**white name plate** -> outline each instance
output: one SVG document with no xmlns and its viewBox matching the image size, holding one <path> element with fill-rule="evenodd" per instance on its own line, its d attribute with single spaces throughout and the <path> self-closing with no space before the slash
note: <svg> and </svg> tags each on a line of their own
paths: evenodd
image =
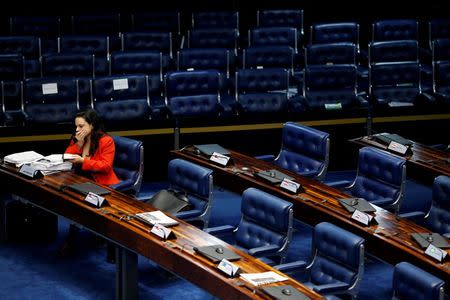
<svg viewBox="0 0 450 300">
<path fill-rule="evenodd" d="M 240 270 L 238 266 L 232 263 L 225 259 L 222 259 L 217 268 L 229 276 L 232 277 L 236 276 Z"/>
<path fill-rule="evenodd" d="M 19 173 L 24 175 L 30 178 L 34 179 L 39 177 L 43 174 L 41 172 L 30 165 L 26 164 L 25 164 L 19 169 Z"/>
<path fill-rule="evenodd" d="M 444 250 L 437 247 L 430 243 L 428 247 L 426 248 L 425 253 L 426 254 L 431 257 L 435 259 L 440 262 L 442 262 L 445 257 L 447 256 L 447 252 Z"/>
<path fill-rule="evenodd" d="M 115 90 L 119 90 L 128 89 L 128 79 L 124 78 L 125 79 L 117 79 L 113 80 L 113 89 Z"/>
<path fill-rule="evenodd" d="M 160 224 L 155 224 L 150 231 L 152 233 L 156 235 L 165 240 L 173 236 L 174 236 L 173 231 L 168 228 Z"/>
<path fill-rule="evenodd" d="M 284 178 L 280 185 L 280 187 L 294 193 L 298 193 L 297 192 L 301 185 L 298 183 L 293 181 L 286 178 Z"/>
<path fill-rule="evenodd" d="M 58 93 L 57 83 L 45 83 L 47 84 L 42 84 L 42 91 L 43 95 L 56 94 Z"/>
<path fill-rule="evenodd" d="M 325 103 L 324 105 L 326 110 L 342 110 L 342 105 L 339 101 L 339 103 Z"/>
<path fill-rule="evenodd" d="M 374 217 L 370 215 L 360 211 L 356 209 L 353 213 L 351 217 L 353 219 L 367 226 L 368 226 L 370 222 L 373 218 Z"/>
<path fill-rule="evenodd" d="M 230 158 L 230 157 L 224 155 L 217 152 L 213 152 L 213 153 L 210 158 L 211 161 L 218 163 L 221 165 L 226 166 Z"/>
<path fill-rule="evenodd" d="M 90 192 L 86 195 L 85 200 L 86 201 L 91 204 L 97 207 L 101 207 L 103 205 L 105 198 L 101 196 L 91 192 Z"/>
<path fill-rule="evenodd" d="M 394 141 L 391 141 L 388 147 L 388 149 L 395 152 L 403 155 L 407 152 L 408 148 L 409 147 L 402 144 L 398 143 Z"/>
</svg>

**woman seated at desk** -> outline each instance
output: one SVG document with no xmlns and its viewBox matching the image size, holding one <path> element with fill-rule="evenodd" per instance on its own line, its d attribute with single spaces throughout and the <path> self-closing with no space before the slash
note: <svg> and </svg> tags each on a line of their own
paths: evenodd
<svg viewBox="0 0 450 300">
<path fill-rule="evenodd" d="M 75 118 L 75 122 L 76 130 L 71 139 L 70 144 L 64 153 L 75 154 L 75 158 L 70 160 L 76 169 L 83 175 L 102 185 L 112 185 L 120 182 L 113 169 L 115 150 L 114 140 L 105 132 L 103 123 L 100 117 L 95 110 L 91 109 L 78 113 Z M 71 223 L 68 237 L 58 251 L 61 256 L 65 256 L 73 252 L 76 236 L 79 229 Z M 108 243 L 108 250 L 107 261 L 113 263 L 114 261 L 114 249 L 113 245 Z"/>
</svg>

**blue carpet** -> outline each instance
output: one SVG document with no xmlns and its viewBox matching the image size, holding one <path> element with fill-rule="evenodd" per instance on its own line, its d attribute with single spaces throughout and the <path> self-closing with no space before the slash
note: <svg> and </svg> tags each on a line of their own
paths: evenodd
<svg viewBox="0 0 450 300">
<path fill-rule="evenodd" d="M 70 258 L 61 258 L 55 255 L 56 250 L 67 233 L 69 222 L 60 217 L 58 239 L 51 244 L 5 243 L 0 248 L 0 299 L 113 299 L 115 295 L 115 266 L 106 262 L 106 249 L 95 247 L 93 240 L 93 234 L 85 230 L 81 230 L 77 240 L 79 246 L 75 255 Z M 182 297 L 192 300 L 199 299 L 214 299 L 212 295 L 183 279 L 166 271 L 144 257 L 139 256 L 139 298 L 144 299 L 174 299 L 178 300 Z M 393 266 L 382 261 L 367 253 L 365 263 L 365 272 L 358 299 L 374 300 L 379 299 L 390 299 L 390 294 Z M 215 201 L 210 222 L 211 226 L 217 226 L 225 224 L 238 224 L 240 217 L 240 195 L 215 187 L 214 194 Z M 294 230 L 293 239 L 289 249 L 286 261 L 303 260 L 310 260 L 312 227 L 296 220 L 294 224 Z M 429 199 L 430 189 L 412 181 L 408 181 L 405 202 L 409 207 L 419 197 L 424 200 Z M 168 186 L 163 182 L 146 185 L 147 192 L 152 193 Z M 342 174 L 349 179 L 353 178 L 355 172 L 350 171 Z M 343 177 L 331 173 L 329 178 L 335 179 Z M 301 278 L 300 276 L 292 274 L 293 277 Z"/>
</svg>

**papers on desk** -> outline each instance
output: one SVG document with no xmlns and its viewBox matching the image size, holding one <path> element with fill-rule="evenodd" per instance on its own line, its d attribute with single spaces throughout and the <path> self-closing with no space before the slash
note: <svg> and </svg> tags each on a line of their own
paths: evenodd
<svg viewBox="0 0 450 300">
<path fill-rule="evenodd" d="M 288 279 L 287 277 L 284 277 L 272 271 L 267 271 L 269 272 L 255 273 L 244 273 L 240 274 L 240 277 L 244 280 L 252 284 L 253 285 L 258 286 L 277 282 L 284 281 Z"/>
<path fill-rule="evenodd" d="M 157 210 L 159 211 L 157 211 L 138 213 L 135 215 L 136 219 L 143 221 L 145 223 L 152 225 L 159 224 L 165 226 L 172 226 L 180 224 L 175 220 L 171 218 L 166 215 L 161 211 Z"/>
<path fill-rule="evenodd" d="M 34 161 L 38 160 L 44 157 L 44 156 L 34 151 L 24 151 L 26 152 L 21 152 L 8 155 L 4 157 L 4 162 L 10 163 L 16 165 L 16 167 L 19 167 L 24 164 L 33 162 Z"/>
</svg>

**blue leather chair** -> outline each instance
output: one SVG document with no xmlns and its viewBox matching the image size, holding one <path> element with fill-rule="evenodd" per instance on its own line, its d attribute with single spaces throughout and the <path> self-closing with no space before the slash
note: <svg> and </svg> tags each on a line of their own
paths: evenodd
<svg viewBox="0 0 450 300">
<path fill-rule="evenodd" d="M 444 300 L 444 281 L 429 273 L 407 262 L 401 262 L 394 266 L 393 283 L 393 292 L 392 299 L 395 300 L 406 299 L 429 300 Z"/>
<path fill-rule="evenodd" d="M 20 54 L 0 54 L 0 82 L 1 86 L 0 97 L 2 101 L 2 121 L 6 125 L 22 125 L 24 118 L 22 107 L 22 82 L 25 73 L 24 66 L 24 57 Z"/>
<path fill-rule="evenodd" d="M 281 149 L 277 157 L 271 155 L 267 155 L 256 157 L 259 159 L 270 162 L 280 167 L 301 175 L 318 179 L 322 179 L 326 174 L 329 162 L 329 151 L 330 143 L 329 134 L 310 127 L 291 122 L 284 123 L 282 131 L 282 142 Z"/>
<path fill-rule="evenodd" d="M 40 77 L 40 67 L 39 58 L 41 55 L 41 42 L 39 37 L 35 36 L 27 35 L 29 36 L 0 36 L 0 54 L 20 54 L 24 57 L 25 74 L 25 78 L 33 78 Z"/>
<path fill-rule="evenodd" d="M 225 28 L 227 28 L 239 30 L 239 12 L 235 11 L 207 11 L 209 12 L 203 11 L 205 12 L 196 12 L 192 13 L 192 25 L 191 23 L 192 28 L 197 29 Z"/>
<path fill-rule="evenodd" d="M 432 48 L 432 42 L 438 39 L 446 39 L 450 37 L 450 19 L 446 18 L 447 19 L 433 19 L 429 21 L 428 28 L 428 32 L 429 44 L 431 50 Z"/>
<path fill-rule="evenodd" d="M 267 9 L 263 10 L 257 10 L 257 27 L 291 27 L 296 28 L 298 35 L 298 40 L 299 44 L 303 42 L 304 28 L 304 13 L 303 9 Z"/>
<path fill-rule="evenodd" d="M 446 105 L 450 105 L 450 60 L 448 61 L 439 61 L 434 64 L 433 83 L 433 94 L 438 102 L 438 103 Z"/>
<path fill-rule="evenodd" d="M 239 32 L 235 29 L 231 28 L 212 28 L 210 29 L 195 29 L 188 31 L 186 44 L 188 48 L 224 48 L 231 51 L 235 56 L 237 55 L 238 43 Z"/>
<path fill-rule="evenodd" d="M 59 78 L 27 79 L 24 83 L 24 99 L 23 103 L 24 107 L 25 118 L 27 122 L 37 124 L 45 124 L 68 123 L 72 124 L 78 110 L 79 110 L 78 95 L 78 80 L 73 78 L 64 78 Z"/>
<path fill-rule="evenodd" d="M 144 12 L 139 12 L 131 14 L 131 25 L 132 31 L 137 32 L 153 31 L 166 32 L 171 32 L 172 34 L 181 35 L 181 21 L 180 12 L 174 11 L 146 11 Z"/>
<path fill-rule="evenodd" d="M 435 232 L 437 232 L 449 238 L 450 238 L 450 177 L 442 175 L 435 178 L 432 191 L 432 204 L 430 210 L 425 217 L 424 226 Z"/>
<path fill-rule="evenodd" d="M 335 294 L 350 294 L 355 300 L 364 271 L 364 239 L 330 223 L 323 222 L 316 225 L 314 229 L 312 244 L 312 256 L 310 262 L 297 261 L 276 266 L 274 267 L 283 272 L 291 272 L 300 269 L 303 271 L 308 271 L 309 280 L 304 284 L 317 292 L 324 295 Z"/>
<path fill-rule="evenodd" d="M 352 183 L 343 181 L 331 183 L 326 183 L 329 185 L 342 188 L 344 192 L 356 197 L 361 197 L 374 204 L 381 207 L 394 210 L 397 214 L 403 197 L 406 177 L 406 164 L 405 159 L 392 155 L 385 151 L 370 147 L 364 147 L 359 150 L 357 173 L 356 177 Z"/>
<path fill-rule="evenodd" d="M 239 112 L 245 115 L 266 113 L 270 114 L 275 113 L 282 113 L 287 111 L 289 80 L 289 74 L 287 70 L 282 68 L 266 68 L 264 69 L 243 69 L 236 72 L 235 80 L 236 92 L 236 100 Z"/>
<path fill-rule="evenodd" d="M 177 67 L 179 71 L 198 70 L 209 70 L 213 69 L 219 71 L 224 77 L 229 78 L 230 76 L 230 66 L 232 57 L 231 56 L 230 51 L 224 48 L 189 48 L 185 49 L 181 49 L 178 53 L 177 58 Z"/>
<path fill-rule="evenodd" d="M 122 192 L 129 193 L 137 195 L 140 189 L 143 180 L 144 164 L 144 150 L 143 143 L 137 140 L 119 136 L 112 136 L 115 146 L 115 153 L 113 167 L 114 171 L 121 181 L 117 184 L 110 186 L 113 188 Z"/>
<path fill-rule="evenodd" d="M 261 27 L 249 30 L 249 37 L 248 46 L 288 46 L 292 48 L 298 53 L 298 39 L 297 29 L 292 27 Z"/>
<path fill-rule="evenodd" d="M 349 64 L 356 65 L 357 50 L 355 44 L 347 42 L 342 42 L 338 43 L 334 43 L 312 44 L 307 45 L 305 49 L 305 66 L 314 65 L 324 65 L 345 64 Z"/>
<path fill-rule="evenodd" d="M 397 40 L 393 41 L 385 41 L 369 42 L 369 63 L 371 64 L 383 62 L 399 62 L 403 61 L 418 62 L 419 60 L 419 49 L 417 40 Z"/>
<path fill-rule="evenodd" d="M 268 257 L 277 256 L 282 263 L 287 253 L 288 248 L 292 235 L 293 209 L 293 204 L 277 197 L 254 188 L 248 188 L 242 193 L 241 212 L 241 219 L 239 224 L 235 227 L 230 225 L 226 225 L 210 228 L 205 231 L 214 235 L 221 235 L 232 234 L 237 247 L 242 249 L 251 255 L 257 257 Z"/>
<path fill-rule="evenodd" d="M 283 68 L 289 70 L 294 75 L 294 67 L 295 53 L 294 49 L 288 46 L 252 46 L 243 50 L 243 68 L 246 69 L 273 68 Z"/>
<path fill-rule="evenodd" d="M 372 41 L 378 41 L 401 40 L 414 40 L 418 41 L 419 33 L 419 28 L 418 21 L 414 19 L 386 19 L 377 21 L 372 24 Z"/>
<path fill-rule="evenodd" d="M 92 96 L 93 100 L 92 107 L 98 111 L 102 116 L 106 122 L 123 121 L 145 121 L 149 119 L 151 111 L 148 92 L 148 80 L 146 75 L 119 75 L 95 78 L 92 82 Z"/>
<path fill-rule="evenodd" d="M 302 99 L 307 107 L 312 110 L 343 110 L 357 108 L 364 108 L 368 106 L 368 102 L 365 98 L 365 93 L 358 93 L 357 88 L 357 78 L 358 74 L 356 65 L 310 65 L 305 68 L 305 73 L 303 85 L 303 94 Z"/>
</svg>

